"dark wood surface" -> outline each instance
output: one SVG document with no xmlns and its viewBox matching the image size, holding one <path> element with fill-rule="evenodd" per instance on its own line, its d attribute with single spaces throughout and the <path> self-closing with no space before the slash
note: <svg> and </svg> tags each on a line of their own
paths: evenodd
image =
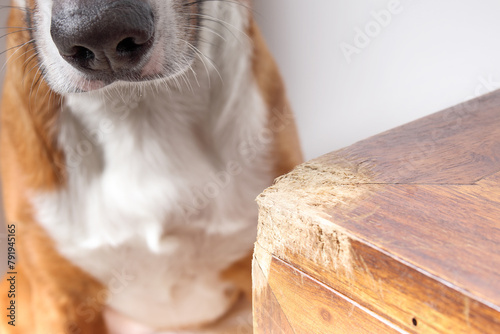
<svg viewBox="0 0 500 334">
<path fill-rule="evenodd" d="M 302 165 L 279 181 L 259 198 L 260 216 L 258 245 L 273 257 L 278 258 L 405 331 L 416 333 L 500 333 L 500 92 L 496 92 L 386 132 Z M 268 269 L 273 260 L 257 257 L 257 262 Z M 316 293 L 323 293 L 319 285 Z"/>
</svg>

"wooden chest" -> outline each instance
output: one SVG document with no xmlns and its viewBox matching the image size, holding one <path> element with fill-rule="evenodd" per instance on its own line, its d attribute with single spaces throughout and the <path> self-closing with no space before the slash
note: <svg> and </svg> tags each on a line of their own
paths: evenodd
<svg viewBox="0 0 500 334">
<path fill-rule="evenodd" d="M 397 128 L 301 165 L 291 173 L 281 178 L 258 198 L 260 208 L 259 233 L 254 255 L 254 333 L 500 333 L 500 92 L 496 92 Z"/>
</svg>

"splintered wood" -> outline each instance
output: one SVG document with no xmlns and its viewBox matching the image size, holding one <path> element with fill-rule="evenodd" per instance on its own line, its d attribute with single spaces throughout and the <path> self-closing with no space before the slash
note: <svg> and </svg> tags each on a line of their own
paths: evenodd
<svg viewBox="0 0 500 334">
<path fill-rule="evenodd" d="M 368 184 L 369 178 L 353 172 L 356 168 L 346 162 L 344 168 L 332 168 L 322 164 L 318 161 L 313 161 L 300 166 L 290 173 L 277 179 L 276 183 L 260 195 L 257 200 L 260 210 L 258 239 L 260 245 L 271 253 L 283 258 L 287 252 L 295 252 L 303 255 L 317 263 L 326 266 L 333 266 L 336 270 L 340 267 L 348 272 L 352 270 L 350 258 L 350 245 L 343 229 L 327 220 L 325 210 L 348 205 L 351 201 L 361 198 L 366 189 L 360 188 L 357 184 Z"/>
</svg>

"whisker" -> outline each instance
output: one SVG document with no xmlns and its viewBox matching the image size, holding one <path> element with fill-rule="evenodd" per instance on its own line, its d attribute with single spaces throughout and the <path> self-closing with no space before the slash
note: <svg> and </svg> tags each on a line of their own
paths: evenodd
<svg viewBox="0 0 500 334">
<path fill-rule="evenodd" d="M 22 29 L 24 30 L 20 30 L 9 32 L 0 36 L 0 39 L 8 36 L 12 34 L 26 32 L 24 31 L 28 31 L 28 29 Z"/>
<path fill-rule="evenodd" d="M 188 3 L 183 4 L 183 6 L 187 6 L 186 7 L 198 4 L 202 4 L 206 2 L 215 2 L 232 4 L 244 7 L 244 8 L 251 9 L 251 10 L 253 9 L 249 6 L 240 2 L 235 1 L 221 0 L 195 0 L 197 1 L 192 1 Z"/>
<path fill-rule="evenodd" d="M 37 104 L 36 102 L 38 98 L 39 94 L 39 91 L 42 84 L 44 80 L 42 80 L 46 77 L 43 74 L 43 70 L 44 69 L 40 68 L 40 71 L 36 73 L 38 73 L 38 77 L 35 83 L 36 86 L 37 84 L 37 90 L 35 96 L 35 104 Z"/>
<path fill-rule="evenodd" d="M 42 100 L 43 101 L 45 101 L 47 99 L 47 95 L 49 95 L 49 102 L 50 100 L 50 96 L 49 94 L 53 91 L 50 89 L 48 89 Z M 40 89 L 40 86 L 39 87 Z M 50 103 L 49 104 L 50 106 Z"/>
<path fill-rule="evenodd" d="M 6 5 L 2 5 L 1 7 L 0 5 L 0 10 L 5 9 L 16 9 L 25 11 L 30 12 L 33 10 L 27 7 L 18 6 Z"/>
<path fill-rule="evenodd" d="M 9 26 L 3 26 L 5 27 L 0 27 L 0 29 L 19 29 L 30 30 L 34 30 L 34 28 L 26 27 Z"/>
<path fill-rule="evenodd" d="M 184 28 L 189 29 L 200 31 L 202 31 L 202 29 L 204 29 L 212 33 L 220 38 L 224 41 L 226 42 L 227 40 L 226 38 L 214 30 L 209 28 L 205 26 L 186 25 L 185 25 Z"/>
<path fill-rule="evenodd" d="M 35 68 L 37 68 L 37 72 L 40 71 L 40 66 L 38 62 L 34 64 L 28 72 L 23 74 L 23 84 L 25 79 Z M 36 72 L 35 76 L 35 78 L 37 74 Z"/>
<path fill-rule="evenodd" d="M 0 51 L 0 55 L 1 55 L 13 49 L 17 48 L 21 48 L 26 45 L 32 43 L 34 43 L 34 39 L 31 40 L 9 48 L 1 52 Z"/>
<path fill-rule="evenodd" d="M 37 66 L 34 67 L 37 67 L 37 72 L 36 72 L 34 77 L 33 78 L 30 89 L 28 96 L 28 100 L 29 102 L 28 106 L 31 111 L 31 105 L 32 97 L 33 87 L 38 84 L 38 80 L 35 81 L 40 70 L 41 69 Z M 37 77 L 40 78 L 40 76 Z"/>
<path fill-rule="evenodd" d="M 199 50 L 198 50 L 192 46 L 189 42 L 186 42 L 188 46 L 200 60 L 202 63 L 205 69 L 207 75 L 208 83 L 208 87 L 211 88 L 211 78 L 210 73 L 206 64 L 203 58 L 200 54 Z"/>
<path fill-rule="evenodd" d="M 23 63 L 23 73 L 25 73 L 28 65 L 34 60 L 37 58 L 38 54 L 38 52 L 36 52 L 28 57 Z M 22 55 L 17 58 L 21 58 L 20 57 L 25 55 L 29 52 L 27 51 L 22 54 Z M 37 64 L 34 65 L 38 65 L 38 62 Z"/>
<path fill-rule="evenodd" d="M 239 39 L 234 32 L 229 28 L 232 28 L 250 40 L 250 37 L 244 32 L 238 28 L 231 24 L 225 21 L 206 14 L 200 14 L 195 13 L 189 15 L 197 16 L 203 19 L 204 20 L 209 21 L 220 24 L 223 27 L 229 32 L 231 33 L 236 40 L 240 40 Z"/>
<path fill-rule="evenodd" d="M 194 93 L 194 90 L 192 85 L 188 78 L 187 73 L 189 71 L 184 71 L 181 76 L 181 77 L 188 87 L 190 91 Z M 181 67 L 179 64 L 179 70 L 183 71 Z M 184 61 L 187 63 L 185 64 L 189 64 L 185 58 L 184 59 Z M 191 68 L 191 66 L 189 66 L 188 69 Z"/>
<path fill-rule="evenodd" d="M 4 65 L 0 68 L 0 72 L 2 72 L 11 60 L 14 55 L 20 50 L 22 50 L 23 46 L 27 45 L 27 44 L 32 42 L 35 40 L 30 40 L 30 41 L 8 49 L 0 53 L 0 55 L 17 47 L 17 51 L 16 49 L 8 58 L 5 62 Z M 28 50 L 27 50 L 21 54 L 16 60 L 23 56 L 24 55 L 30 51 Z"/>
<path fill-rule="evenodd" d="M 192 64 L 193 63 L 189 64 L 189 66 L 188 70 L 191 71 L 196 82 L 198 87 L 201 87 L 200 83 L 198 79 L 197 73 L 195 72 L 193 68 Z M 188 63 L 189 63 L 185 57 L 183 56 L 185 62 Z"/>
<path fill-rule="evenodd" d="M 48 105 L 51 105 L 52 98 L 55 94 L 55 92 L 51 89 L 48 90 L 49 94 Z"/>
<path fill-rule="evenodd" d="M 203 54 L 200 50 L 190 43 L 186 41 L 184 42 L 187 43 L 188 47 L 192 49 L 195 52 L 207 60 L 216 72 L 218 75 L 222 83 L 224 83 L 224 81 L 220 72 L 214 62 L 210 58 Z M 203 61 L 201 58 L 200 59 Z"/>
</svg>

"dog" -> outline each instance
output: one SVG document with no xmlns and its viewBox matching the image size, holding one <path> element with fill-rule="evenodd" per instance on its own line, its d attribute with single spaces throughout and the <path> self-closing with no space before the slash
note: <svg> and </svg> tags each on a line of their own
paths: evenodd
<svg viewBox="0 0 500 334">
<path fill-rule="evenodd" d="M 303 161 L 297 133 L 280 74 L 253 18 L 251 0 L 14 0 L 8 23 L 8 59 L 1 109 L 1 173 L 12 264 L 0 292 L 2 309 L 7 315 L 0 323 L 0 333 L 54 334 L 236 333 L 251 329 L 251 261 L 257 226 L 256 196 L 281 175 Z M 14 297 L 5 292 L 14 288 Z"/>
</svg>

